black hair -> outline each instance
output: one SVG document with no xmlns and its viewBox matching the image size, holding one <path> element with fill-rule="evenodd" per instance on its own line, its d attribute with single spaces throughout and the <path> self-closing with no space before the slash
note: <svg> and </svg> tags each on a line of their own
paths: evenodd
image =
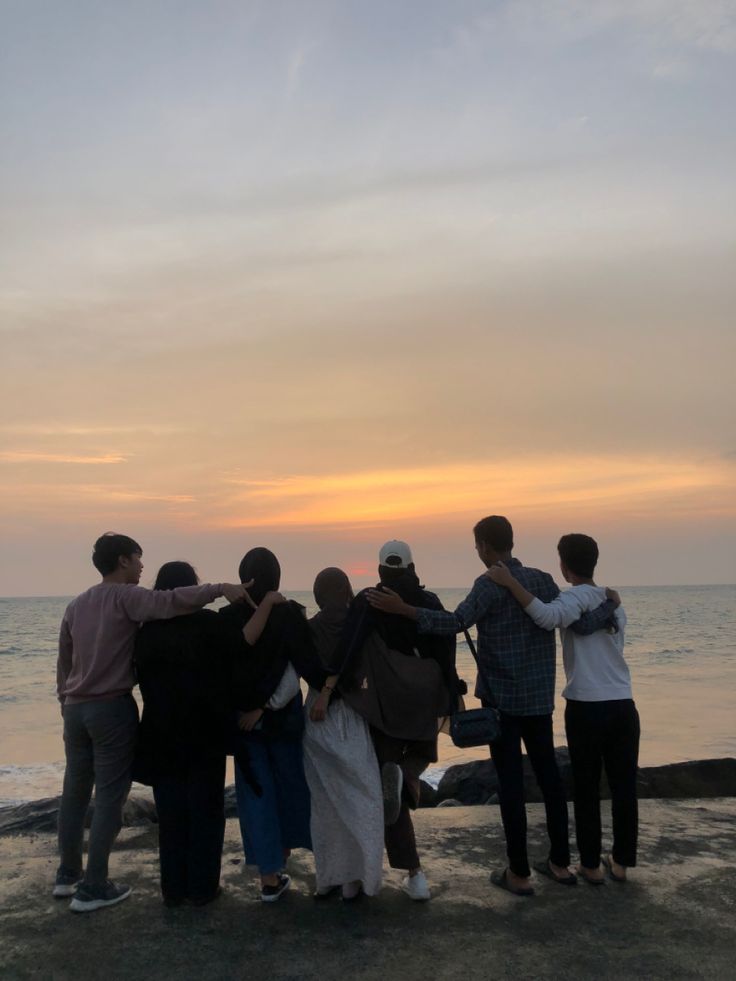
<svg viewBox="0 0 736 981">
<path fill-rule="evenodd" d="M 111 574 L 117 569 L 120 556 L 129 557 L 135 554 L 142 555 L 143 550 L 137 542 L 128 536 L 111 532 L 107 532 L 97 539 L 94 545 L 92 561 L 96 569 L 104 576 Z"/>
<path fill-rule="evenodd" d="M 182 586 L 199 585 L 199 580 L 196 571 L 191 564 L 183 561 L 169 561 L 160 567 L 153 588 L 155 590 L 170 590 Z"/>
<path fill-rule="evenodd" d="M 488 545 L 495 551 L 501 553 L 513 551 L 513 532 L 511 524 L 506 517 L 493 515 L 481 519 L 474 527 L 473 531 L 476 542 L 481 542 Z"/>
<path fill-rule="evenodd" d="M 571 533 L 561 537 L 558 544 L 558 552 L 561 560 L 568 569 L 576 575 L 585 578 L 592 578 L 599 556 L 599 550 L 596 541 L 588 535 L 577 533 Z"/>
<path fill-rule="evenodd" d="M 378 569 L 378 573 L 381 584 L 391 586 L 395 583 L 403 579 L 408 579 L 414 581 L 419 585 L 419 581 L 415 571 L 415 566 L 413 562 L 408 564 L 406 568 L 379 564 Z M 425 588 L 421 585 L 420 588 Z"/>
<path fill-rule="evenodd" d="M 241 561 L 239 568 L 239 576 L 242 584 L 254 579 L 254 584 L 249 591 L 252 598 L 257 605 L 262 601 L 267 592 L 279 590 L 281 570 L 277 557 L 271 551 L 263 547 L 257 547 L 248 551 Z"/>
</svg>

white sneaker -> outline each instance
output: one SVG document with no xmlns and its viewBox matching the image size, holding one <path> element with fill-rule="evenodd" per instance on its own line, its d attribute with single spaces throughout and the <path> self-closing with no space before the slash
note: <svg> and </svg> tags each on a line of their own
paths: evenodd
<svg viewBox="0 0 736 981">
<path fill-rule="evenodd" d="M 402 886 L 403 891 L 413 900 L 418 901 L 427 901 L 431 899 L 431 894 L 425 874 L 420 871 L 413 876 L 408 876 L 403 879 Z"/>
<path fill-rule="evenodd" d="M 56 898 L 65 898 L 74 896 L 78 886 L 82 881 L 83 878 L 82 873 L 70 873 L 60 870 L 57 874 L 52 892 L 52 895 Z"/>
<path fill-rule="evenodd" d="M 288 875 L 283 873 L 279 875 L 279 882 L 275 885 L 263 885 L 261 891 L 261 902 L 272 903 L 278 901 L 281 895 L 289 888 L 291 880 Z"/>
<path fill-rule="evenodd" d="M 79 913 L 89 912 L 104 907 L 114 905 L 123 901 L 131 895 L 131 887 L 126 885 L 118 885 L 109 880 L 101 885 L 93 886 L 82 884 L 78 887 L 75 895 L 70 904 L 70 910 Z"/>
<path fill-rule="evenodd" d="M 342 885 L 342 898 L 344 902 L 351 902 L 357 900 L 362 894 L 362 883 L 360 880 L 356 880 Z"/>
</svg>

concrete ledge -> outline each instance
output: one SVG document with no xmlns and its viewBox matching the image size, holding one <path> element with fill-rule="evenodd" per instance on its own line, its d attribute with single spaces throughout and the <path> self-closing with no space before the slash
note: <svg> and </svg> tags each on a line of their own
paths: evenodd
<svg viewBox="0 0 736 981">
<path fill-rule="evenodd" d="M 400 874 L 389 870 L 381 897 L 346 906 L 337 900 L 316 904 L 310 896 L 313 883 L 311 855 L 299 851 L 289 862 L 295 885 L 282 901 L 270 907 L 259 904 L 252 875 L 243 873 L 237 823 L 228 821 L 223 870 L 224 896 L 209 908 L 166 910 L 159 901 L 155 826 L 124 829 L 112 860 L 111 875 L 133 885 L 134 897 L 117 907 L 78 917 L 49 895 L 56 865 L 54 835 L 44 833 L 0 838 L 0 976 L 5 979 L 138 981 L 142 979 L 320 981 L 381 978 L 408 981 L 515 978 L 687 978 L 732 979 L 736 974 L 733 946 L 736 905 L 736 799 L 702 801 L 644 801 L 641 805 L 641 864 L 627 885 L 565 888 L 538 877 L 536 897 L 520 900 L 488 884 L 489 869 L 504 866 L 503 839 L 497 807 L 460 807 L 416 812 L 417 837 L 434 896 L 429 904 L 414 904 L 399 890 Z M 530 855 L 544 856 L 542 805 L 529 805 Z"/>
</svg>

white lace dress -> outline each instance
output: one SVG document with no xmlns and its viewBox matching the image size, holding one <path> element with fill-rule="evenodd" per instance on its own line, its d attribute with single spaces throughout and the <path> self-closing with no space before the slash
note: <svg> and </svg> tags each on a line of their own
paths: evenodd
<svg viewBox="0 0 736 981">
<path fill-rule="evenodd" d="M 310 688 L 306 701 L 306 727 L 303 742 L 305 773 L 311 796 L 311 831 L 318 891 L 358 880 L 368 896 L 376 895 L 381 889 L 384 839 L 382 788 L 378 765 L 368 726 L 341 698 L 331 702 L 324 722 L 311 722 L 308 713 L 318 694 Z"/>
</svg>

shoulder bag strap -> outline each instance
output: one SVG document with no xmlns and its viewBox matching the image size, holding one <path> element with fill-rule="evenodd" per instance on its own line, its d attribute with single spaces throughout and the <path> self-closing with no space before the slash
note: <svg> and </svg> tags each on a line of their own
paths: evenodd
<svg viewBox="0 0 736 981">
<path fill-rule="evenodd" d="M 463 628 L 464 636 L 469 649 L 479 671 L 477 651 L 467 629 Z M 495 698 L 489 689 L 489 694 L 490 698 L 488 700 L 492 708 L 498 709 L 498 707 Z"/>
</svg>

